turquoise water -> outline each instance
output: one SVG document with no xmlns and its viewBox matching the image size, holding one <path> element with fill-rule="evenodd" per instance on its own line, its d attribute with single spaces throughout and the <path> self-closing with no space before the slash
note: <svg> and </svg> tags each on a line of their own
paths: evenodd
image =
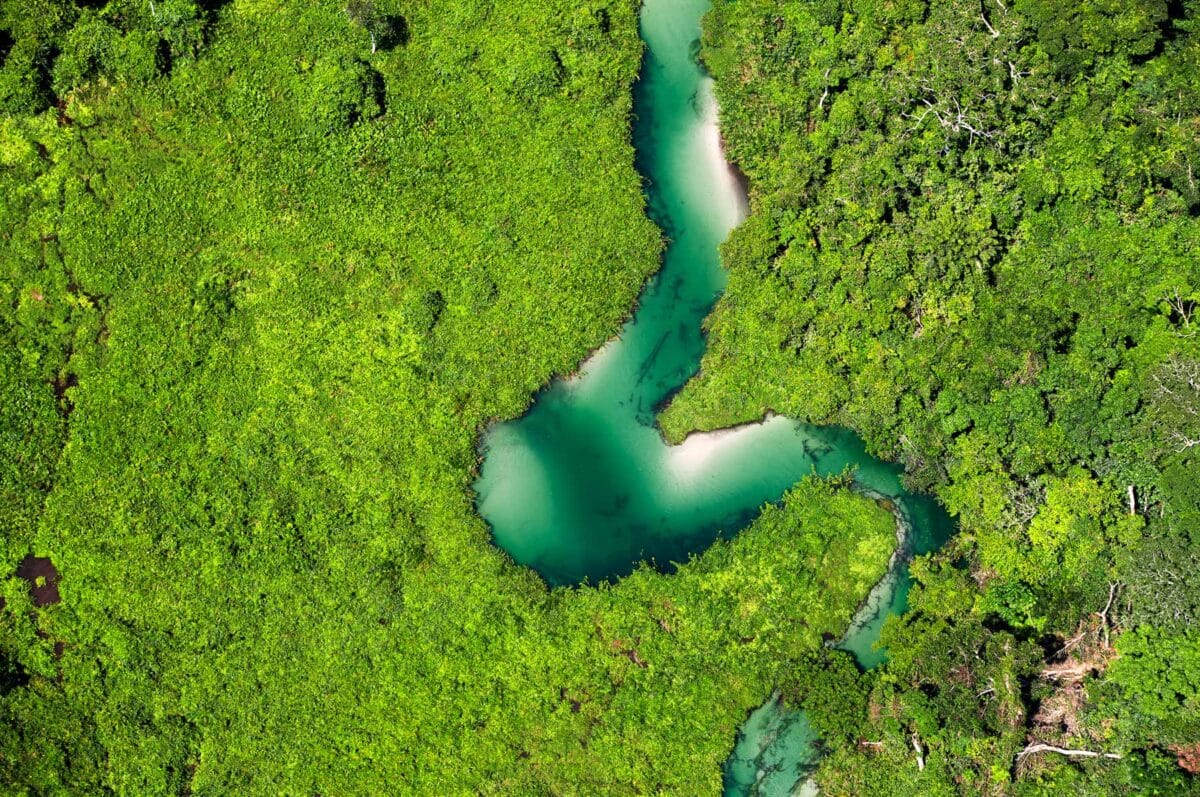
<svg viewBox="0 0 1200 797">
<path fill-rule="evenodd" d="M 640 18 L 647 53 L 635 92 L 634 142 L 651 215 L 670 240 L 660 272 L 646 285 L 633 318 L 572 377 L 554 380 L 522 418 L 491 427 L 482 440 L 483 461 L 475 488 L 479 512 L 491 525 L 495 543 L 554 585 L 598 582 L 626 575 L 642 560 L 665 569 L 750 524 L 765 503 L 779 500 L 787 489 L 808 474 L 832 475 L 853 467 L 856 489 L 891 500 L 912 527 L 905 544 L 909 551 L 928 551 L 943 540 L 950 522 L 930 499 L 905 492 L 898 467 L 867 456 L 860 440 L 849 430 L 805 425 L 780 416 L 733 430 L 693 435 L 676 447 L 667 445 L 655 423 L 658 410 L 697 371 L 705 346 L 701 325 L 726 284 L 717 247 L 745 215 L 746 202 L 740 185 L 721 155 L 712 82 L 696 62 L 701 21 L 709 0 L 646 0 Z M 759 782 L 760 764 L 781 756 L 794 763 L 796 773 L 808 771 L 815 759 L 814 739 L 802 714 L 770 702 L 748 721 L 728 769 L 728 794 L 788 794 L 800 775 L 773 775 L 769 782 Z M 905 608 L 907 581 L 903 555 L 857 616 L 842 643 L 867 667 L 884 655 L 873 646 L 885 616 Z"/>
<path fill-rule="evenodd" d="M 778 695 L 773 695 L 768 702 L 752 712 L 742 726 L 734 751 L 725 766 L 725 795 L 814 795 L 817 791 L 806 783 L 807 777 L 819 761 L 819 750 L 816 745 L 817 738 L 804 711 L 788 709 L 781 704 Z"/>
<path fill-rule="evenodd" d="M 725 765 L 725 797 L 787 797 L 816 794 L 815 788 L 808 778 L 820 760 L 819 739 L 813 731 L 804 709 L 784 704 L 776 694 L 751 713 L 740 729 L 733 752 Z M 863 669 L 873 668 L 886 661 L 886 651 L 876 646 L 884 620 L 907 610 L 907 597 L 912 583 L 906 565 L 913 554 L 926 553 L 940 546 L 953 531 L 952 521 L 935 501 L 923 496 L 904 494 L 895 502 L 894 511 L 905 532 L 905 543 L 885 577 L 874 587 L 835 646 L 852 654 Z"/>
</svg>

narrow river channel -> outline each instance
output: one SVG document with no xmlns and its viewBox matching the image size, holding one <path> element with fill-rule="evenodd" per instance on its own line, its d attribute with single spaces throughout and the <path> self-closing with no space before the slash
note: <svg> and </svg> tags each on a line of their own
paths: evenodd
<svg viewBox="0 0 1200 797">
<path fill-rule="evenodd" d="M 951 530 L 950 520 L 931 499 L 904 491 L 897 466 L 868 457 L 860 440 L 847 429 L 808 426 L 780 416 L 733 430 L 693 435 L 678 446 L 667 445 L 656 425 L 657 410 L 697 371 L 705 346 L 702 323 L 723 290 L 726 279 L 717 248 L 746 212 L 746 196 L 722 155 L 712 83 L 697 62 L 700 22 L 710 0 L 645 0 L 640 18 L 646 54 L 635 94 L 634 140 L 651 216 L 670 240 L 660 272 L 646 284 L 635 313 L 616 337 L 587 360 L 576 375 L 553 381 L 522 418 L 493 426 L 482 439 L 483 463 L 475 486 L 478 510 L 491 526 L 495 542 L 520 563 L 536 569 L 551 585 L 594 583 L 626 575 L 642 560 L 665 569 L 750 524 L 766 502 L 778 501 L 789 487 L 808 474 L 830 475 L 854 468 L 856 490 L 890 501 L 906 534 L 888 575 L 867 598 L 838 646 L 853 652 L 863 667 L 876 666 L 885 654 L 873 648 L 885 618 L 906 608 L 908 557 L 938 547 Z M 800 788 L 818 757 L 804 713 L 771 700 L 747 719 L 726 769 L 726 794 L 790 794 Z"/>
</svg>

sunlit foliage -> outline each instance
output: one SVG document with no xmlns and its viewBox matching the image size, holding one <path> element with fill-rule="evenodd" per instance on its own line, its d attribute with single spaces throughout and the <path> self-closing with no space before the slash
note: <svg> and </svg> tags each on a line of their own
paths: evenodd
<svg viewBox="0 0 1200 797">
<path fill-rule="evenodd" d="M 634 3 L 343 2 L 8 0 L 1 5 L 0 130 L 0 518 L 6 574 L 30 551 L 54 559 L 62 602 L 34 608 L 26 580 L 6 578 L 0 634 L 0 783 L 6 793 L 199 794 L 715 793 L 740 720 L 830 635 L 839 634 L 895 545 L 892 515 L 834 484 L 805 483 L 744 533 L 668 576 L 643 569 L 616 585 L 552 591 L 493 547 L 469 496 L 478 431 L 491 419 L 518 415 L 537 389 L 615 332 L 661 252 L 661 235 L 647 219 L 630 141 L 631 88 L 641 58 Z"/>
<path fill-rule="evenodd" d="M 838 751 L 820 777 L 832 791 L 854 793 L 983 793 L 1025 789 L 1034 782 L 1088 783 L 1098 792 L 1153 782 L 1173 737 L 1104 718 L 1134 712 L 1177 637 L 1134 629 L 1147 622 L 1181 629 L 1194 615 L 1200 441 L 1200 229 L 1196 169 L 1200 167 L 1200 7 L 1191 2 L 928 2 L 719 0 L 707 22 L 703 56 L 715 74 L 729 154 L 750 179 L 753 213 L 725 247 L 731 285 L 709 321 L 711 337 L 701 376 L 679 395 L 663 421 L 672 436 L 758 417 L 765 409 L 856 429 L 874 452 L 904 460 L 912 486 L 934 490 L 960 521 L 960 534 L 935 567 L 919 570 L 914 612 L 884 634 L 893 658 L 874 690 L 875 711 L 861 733 L 871 743 Z M 1136 633 L 1144 664 L 1117 670 L 1131 688 L 1086 700 L 1087 684 L 1102 681 L 1120 632 Z M 1066 756 L 1016 760 L 1027 740 L 1124 752 L 1123 764 Z M 1192 717 L 1199 707 L 1181 698 L 1176 710 Z"/>
</svg>

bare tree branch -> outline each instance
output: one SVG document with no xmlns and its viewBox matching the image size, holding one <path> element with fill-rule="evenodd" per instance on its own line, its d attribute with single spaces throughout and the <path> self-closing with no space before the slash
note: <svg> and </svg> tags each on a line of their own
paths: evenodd
<svg viewBox="0 0 1200 797">
<path fill-rule="evenodd" d="M 823 78 L 826 84 L 822 95 L 818 104 L 818 108 L 819 110 L 823 109 L 824 103 L 828 97 L 829 93 L 828 83 L 827 83 L 829 76 L 831 70 L 827 68 L 824 73 Z"/>
<path fill-rule="evenodd" d="M 1109 582 L 1109 594 L 1107 602 L 1103 610 L 1097 616 L 1101 622 L 1104 643 L 1106 647 L 1109 645 L 1109 628 L 1110 624 L 1108 614 L 1119 591 L 1122 586 L 1120 582 Z"/>
<path fill-rule="evenodd" d="M 1050 752 L 1069 757 L 1105 758 L 1118 760 L 1122 758 L 1122 754 L 1092 751 L 1080 749 L 1070 749 L 1044 743 L 1030 743 L 1018 755 L 1016 760 L 1018 764 L 1031 755 L 1044 752 Z"/>
<path fill-rule="evenodd" d="M 987 18 L 985 13 L 981 11 L 980 18 L 994 40 L 1000 37 L 1000 33 L 991 25 Z"/>
<path fill-rule="evenodd" d="M 1192 337 L 1196 335 L 1198 330 L 1191 328 L 1196 309 L 1196 302 L 1183 298 L 1178 288 L 1174 288 L 1172 292 L 1163 296 L 1162 300 L 1168 304 L 1174 314 L 1178 316 L 1181 322 L 1182 329 L 1177 334 L 1183 337 Z M 1189 181 L 1192 181 L 1191 165 L 1189 162 Z"/>
<path fill-rule="evenodd" d="M 916 752 L 919 771 L 923 771 L 925 768 L 925 763 L 924 752 L 921 746 L 918 735 L 914 732 L 911 737 L 912 746 Z"/>
</svg>

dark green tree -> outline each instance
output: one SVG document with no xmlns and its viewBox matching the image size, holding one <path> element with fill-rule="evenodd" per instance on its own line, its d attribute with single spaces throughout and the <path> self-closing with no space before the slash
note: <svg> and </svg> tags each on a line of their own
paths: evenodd
<svg viewBox="0 0 1200 797">
<path fill-rule="evenodd" d="M 350 0 L 346 7 L 346 13 L 353 22 L 366 30 L 370 38 L 372 53 L 382 50 L 386 51 L 407 43 L 409 36 L 407 19 L 401 15 L 380 13 L 373 0 Z"/>
</svg>

